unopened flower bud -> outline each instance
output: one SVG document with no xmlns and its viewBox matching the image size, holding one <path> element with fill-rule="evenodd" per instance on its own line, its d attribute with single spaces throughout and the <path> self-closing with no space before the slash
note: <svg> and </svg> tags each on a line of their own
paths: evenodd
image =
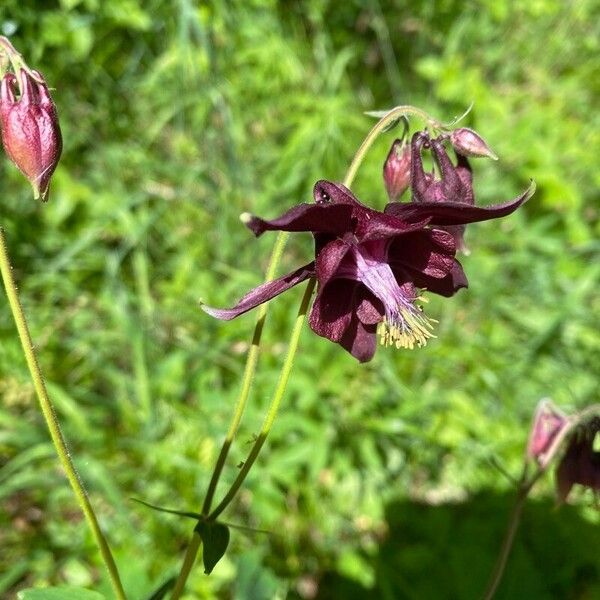
<svg viewBox="0 0 600 600">
<path fill-rule="evenodd" d="M 410 185 L 410 178 L 411 160 L 410 147 L 398 138 L 393 143 L 384 164 L 383 171 L 384 182 L 390 201 L 396 201 Z"/>
<path fill-rule="evenodd" d="M 564 436 L 568 430 L 572 420 L 560 410 L 548 399 L 543 399 L 538 405 L 535 412 L 527 447 L 527 457 L 536 461 L 541 467 L 546 467 L 555 455 Z"/>
<path fill-rule="evenodd" d="M 38 72 L 21 69 L 19 75 L 19 98 L 14 94 L 18 79 L 10 72 L 5 74 L 0 85 L 0 120 L 3 145 L 9 157 L 30 182 L 33 188 L 35 198 L 46 200 L 51 176 L 56 168 L 62 149 L 62 139 L 56 109 L 44 79 Z"/>
<path fill-rule="evenodd" d="M 457 153 L 467 157 L 487 157 L 497 161 L 497 155 L 492 151 L 484 140 L 474 130 L 467 128 L 459 128 L 452 131 L 450 135 L 450 140 L 453 147 Z"/>
</svg>

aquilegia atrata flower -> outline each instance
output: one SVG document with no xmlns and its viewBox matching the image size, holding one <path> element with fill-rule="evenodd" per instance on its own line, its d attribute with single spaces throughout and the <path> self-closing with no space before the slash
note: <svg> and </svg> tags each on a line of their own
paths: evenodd
<svg viewBox="0 0 600 600">
<path fill-rule="evenodd" d="M 533 186 L 513 201 L 485 208 L 480 208 L 449 200 L 444 202 L 426 200 L 418 203 L 392 203 L 382 212 L 371 209 L 357 200 L 349 189 L 340 184 L 320 180 L 314 187 L 314 204 L 303 203 L 291 208 L 279 218 L 269 221 L 248 215 L 244 222 L 258 236 L 269 230 L 312 233 L 315 240 L 315 260 L 284 276 L 253 289 L 231 309 L 219 309 L 203 306 L 204 310 L 216 318 L 231 320 L 314 275 L 318 284 L 317 293 L 309 318 L 310 326 L 314 332 L 341 345 L 362 363 L 374 356 L 378 334 L 382 344 L 411 348 L 424 345 L 432 335 L 432 321 L 425 316 L 418 302 L 423 300 L 416 288 L 421 288 L 445 296 L 451 296 L 468 283 L 460 264 L 455 258 L 456 246 L 452 235 L 435 227 L 470 223 L 509 215 L 533 194 Z M 386 212 L 391 206 L 393 214 Z"/>
</svg>

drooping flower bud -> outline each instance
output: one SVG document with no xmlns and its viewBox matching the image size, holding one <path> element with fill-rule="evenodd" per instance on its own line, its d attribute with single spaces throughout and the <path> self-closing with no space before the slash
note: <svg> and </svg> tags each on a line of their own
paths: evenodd
<svg viewBox="0 0 600 600">
<path fill-rule="evenodd" d="M 455 151 L 462 156 L 471 157 L 487 157 L 497 161 L 497 155 L 492 151 L 484 140 L 474 130 L 467 128 L 459 128 L 452 131 L 450 135 L 450 141 Z"/>
<path fill-rule="evenodd" d="M 539 403 L 536 409 L 527 448 L 527 457 L 534 460 L 542 467 L 546 467 L 555 455 L 558 448 L 571 423 L 571 419 L 560 410 L 548 399 L 543 399 Z"/>
<path fill-rule="evenodd" d="M 0 120 L 3 145 L 8 156 L 31 183 L 35 197 L 46 201 L 51 177 L 58 163 L 62 149 L 62 139 L 56 110 L 43 77 L 36 71 L 28 72 L 22 68 L 19 74 L 18 99 L 15 94 L 18 79 L 10 72 L 5 74 L 0 85 Z"/>
<path fill-rule="evenodd" d="M 411 174 L 412 202 L 446 202 L 461 203 L 471 206 L 475 203 L 472 181 L 472 173 L 467 158 L 459 154 L 457 156 L 457 165 L 453 164 L 444 147 L 442 137 L 431 139 L 427 133 L 418 132 L 413 135 L 411 143 Z M 453 235 L 457 250 L 469 255 L 469 251 L 463 238 L 465 225 L 449 225 L 441 228 Z M 440 175 L 439 179 L 433 174 L 424 172 L 421 152 L 424 147 L 431 150 L 433 159 L 438 168 Z"/>
<path fill-rule="evenodd" d="M 410 185 L 410 180 L 411 158 L 410 147 L 400 139 L 396 139 L 393 143 L 385 161 L 383 169 L 384 182 L 390 201 L 396 201 Z"/>
</svg>

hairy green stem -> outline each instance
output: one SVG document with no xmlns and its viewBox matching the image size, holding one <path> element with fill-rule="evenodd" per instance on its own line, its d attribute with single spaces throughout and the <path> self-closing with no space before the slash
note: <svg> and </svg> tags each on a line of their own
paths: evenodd
<svg viewBox="0 0 600 600">
<path fill-rule="evenodd" d="M 311 277 L 305 291 L 291 336 L 285 361 L 280 376 L 278 384 L 260 432 L 254 443 L 247 459 L 244 463 L 236 479 L 223 499 L 215 509 L 209 514 L 208 519 L 215 520 L 229 504 L 238 491 L 259 454 L 274 421 L 290 375 L 304 321 L 316 281 Z M 200 539 L 195 532 L 194 537 L 187 548 L 182 568 L 178 576 L 175 588 L 171 596 L 171 600 L 177 600 L 183 591 L 186 581 L 200 545 Z"/>
<path fill-rule="evenodd" d="M 275 419 L 289 379 L 297 350 L 302 329 L 315 286 L 316 280 L 311 277 L 305 290 L 291 335 L 287 353 L 275 392 L 271 401 L 260 432 L 255 441 L 249 454 L 233 484 L 223 499 L 209 515 L 209 519 L 215 520 L 230 503 L 238 491 L 255 461 L 269 433 Z"/>
<path fill-rule="evenodd" d="M 238 429 L 250 392 L 256 370 L 262 334 L 268 308 L 268 302 L 259 306 L 257 318 L 250 349 L 248 353 L 239 396 L 235 406 L 233 417 L 214 468 L 202 509 L 202 514 L 207 515 L 210 511 L 213 498 L 225 461 Z M 265 281 L 270 281 L 275 277 L 289 234 L 285 232 L 279 232 L 271 256 L 265 277 Z"/>
<path fill-rule="evenodd" d="M 268 309 L 268 302 L 259 307 L 251 344 L 247 357 L 239 395 L 234 410 L 233 416 L 213 470 L 202 508 L 202 515 L 208 515 L 220 477 L 228 454 L 239 426 L 250 393 L 256 370 L 262 335 Z M 181 595 L 201 544 L 201 537 L 195 531 L 191 541 L 187 546 L 182 567 L 171 596 L 172 600 L 176 600 Z M 275 277 L 289 234 L 285 232 L 279 232 L 273 248 L 265 276 L 265 281 L 270 281 Z"/>
<path fill-rule="evenodd" d="M 195 561 L 197 553 L 201 546 L 201 539 L 198 533 L 194 531 L 192 538 L 186 549 L 186 551 L 181 569 L 171 595 L 171 600 L 179 599 L 183 592 L 187 579 Z"/>
<path fill-rule="evenodd" d="M 52 441 L 69 482 L 74 492 L 79 505 L 84 514 L 109 574 L 116 597 L 120 600 L 125 600 L 126 596 L 122 586 L 116 565 L 109 546 L 101 530 L 88 496 L 74 465 L 58 422 L 53 405 L 49 397 L 36 355 L 24 312 L 18 296 L 17 287 L 14 280 L 3 229 L 0 227 L 0 268 L 1 274 L 22 347 L 44 418 L 46 422 Z"/>
<path fill-rule="evenodd" d="M 14 47 L 7 37 L 0 35 L 0 59 L 4 56 L 9 62 L 13 69 L 14 73 L 18 76 L 21 69 L 25 70 L 33 79 L 39 83 L 44 84 L 44 80 L 27 66 L 22 56 Z M 0 76 L 3 76 L 9 64 L 4 61 L 0 61 Z"/>
</svg>

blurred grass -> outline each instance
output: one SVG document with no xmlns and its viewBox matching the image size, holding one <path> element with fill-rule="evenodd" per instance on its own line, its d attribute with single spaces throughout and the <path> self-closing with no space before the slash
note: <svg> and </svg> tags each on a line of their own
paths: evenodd
<svg viewBox="0 0 600 600">
<path fill-rule="evenodd" d="M 569 410 L 597 401 L 600 354 L 598 151 L 600 9 L 597 2 L 422 1 L 190 2 L 64 0 L 45 3 L 5 0 L 0 8 L 0 28 L 54 86 L 65 142 L 64 158 L 54 178 L 48 206 L 36 205 L 16 169 L 2 160 L 3 219 L 24 303 L 53 399 L 132 598 L 142 598 L 176 571 L 191 525 L 131 503 L 128 498 L 197 511 L 230 416 L 253 323 L 251 315 L 230 324 L 215 322 L 198 310 L 198 299 L 227 306 L 261 279 L 274 237 L 254 240 L 237 221 L 243 210 L 271 216 L 308 197 L 316 178 L 340 179 L 372 121 L 362 113 L 412 102 L 447 121 L 475 102 L 466 123 L 481 132 L 502 160 L 474 164 L 478 199 L 481 205 L 515 196 L 534 178 L 539 191 L 522 211 L 502 221 L 470 226 L 466 239 L 473 253 L 463 261 L 472 286 L 451 300 L 431 298 L 428 314 L 439 319 L 438 339 L 414 353 L 380 350 L 372 363 L 361 366 L 335 346 L 306 331 L 284 406 L 270 441 L 227 520 L 281 532 L 271 537 L 234 532 L 231 550 L 209 579 L 197 568 L 190 582 L 189 598 L 343 597 L 326 586 L 331 573 L 351 582 L 356 593 L 383 594 L 378 577 L 383 549 L 398 535 L 390 510 L 412 501 L 432 505 L 503 493 L 511 486 L 488 462 L 495 456 L 511 473 L 518 470 L 534 405 L 545 395 Z M 23 586 L 66 583 L 108 590 L 101 564 L 54 457 L 33 394 L 7 307 L 0 311 L 0 592 L 9 598 Z M 255 392 L 223 479 L 231 482 L 269 398 L 301 290 L 280 297 L 271 309 Z M 377 144 L 358 175 L 355 191 L 364 201 L 381 208 L 385 200 L 380 172 L 393 132 Z M 435 555 L 424 520 L 396 570 L 409 587 Z M 474 585 L 466 568 L 436 572 L 431 593 L 441 597 L 485 586 L 485 565 Z M 598 580 L 572 551 L 573 568 L 561 571 L 560 587 L 576 598 L 592 597 Z M 492 562 L 506 514 L 492 508 L 473 513 L 497 535 L 469 542 Z M 309 236 L 290 242 L 281 272 L 305 261 L 312 251 Z M 582 493 L 581 528 L 598 522 Z M 553 571 L 552 562 L 538 561 L 532 582 Z M 549 476 L 537 491 L 544 498 L 553 492 Z M 515 555 L 516 572 L 526 564 Z"/>
</svg>

